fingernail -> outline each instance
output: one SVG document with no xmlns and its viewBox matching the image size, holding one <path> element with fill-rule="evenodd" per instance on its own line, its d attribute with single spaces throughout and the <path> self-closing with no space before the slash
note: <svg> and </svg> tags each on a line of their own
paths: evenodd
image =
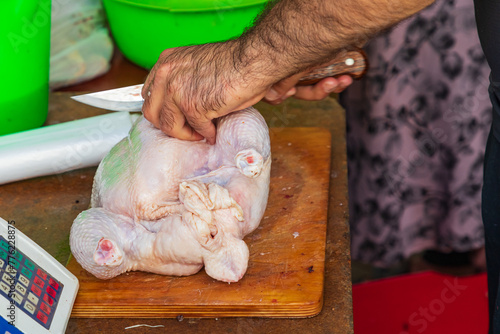
<svg viewBox="0 0 500 334">
<path fill-rule="evenodd" d="M 342 76 L 344 77 L 339 78 L 341 85 L 342 83 L 343 88 L 347 87 L 348 86 L 353 82 L 352 78 L 351 78 L 347 76 Z"/>
<path fill-rule="evenodd" d="M 337 87 L 338 85 L 335 83 L 331 82 L 327 82 L 324 84 L 324 88 L 326 93 L 330 93 L 334 91 Z"/>
<path fill-rule="evenodd" d="M 265 96 L 266 99 L 270 101 L 273 101 L 279 98 L 280 96 L 280 94 L 278 92 L 271 88 L 267 93 Z"/>
<path fill-rule="evenodd" d="M 296 90 L 294 86 L 293 88 L 292 88 L 285 94 L 284 99 L 285 99 L 295 94 L 296 92 Z"/>
</svg>

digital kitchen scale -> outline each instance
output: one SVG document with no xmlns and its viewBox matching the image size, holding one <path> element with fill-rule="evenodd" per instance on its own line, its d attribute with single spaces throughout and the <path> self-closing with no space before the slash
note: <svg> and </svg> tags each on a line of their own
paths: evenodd
<svg viewBox="0 0 500 334">
<path fill-rule="evenodd" d="M 64 333 L 69 319 L 79 286 L 78 279 L 48 253 L 17 229 L 14 221 L 8 222 L 0 217 L 0 334 L 9 333 L 13 334 L 22 333 L 27 334 Z"/>
</svg>

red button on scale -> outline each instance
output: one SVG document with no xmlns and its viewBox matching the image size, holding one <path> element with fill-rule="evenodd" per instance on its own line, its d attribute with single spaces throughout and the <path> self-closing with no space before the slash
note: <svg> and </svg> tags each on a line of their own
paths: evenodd
<svg viewBox="0 0 500 334">
<path fill-rule="evenodd" d="M 49 304 L 51 307 L 54 303 L 54 300 L 51 298 L 46 294 L 45 294 L 43 298 L 43 300 Z"/>
<path fill-rule="evenodd" d="M 40 288 L 43 288 L 45 284 L 45 282 L 41 280 L 38 276 L 35 276 L 34 281 Z"/>
<path fill-rule="evenodd" d="M 43 280 L 46 280 L 47 278 L 47 274 L 45 273 L 39 269 L 38 268 L 37 273 Z"/>
<path fill-rule="evenodd" d="M 37 318 L 45 324 L 47 323 L 48 317 L 40 311 L 39 311 L 37 315 Z"/>
<path fill-rule="evenodd" d="M 58 290 L 59 286 L 57 282 L 52 278 L 49 278 L 49 284 L 56 290 Z"/>
<path fill-rule="evenodd" d="M 51 310 L 51 308 L 46 304 L 42 302 L 40 306 L 40 309 L 44 311 L 45 313 L 50 314 Z"/>
<path fill-rule="evenodd" d="M 39 297 L 41 296 L 42 290 L 35 285 L 32 285 L 31 287 L 31 291 L 33 292 Z"/>
<path fill-rule="evenodd" d="M 56 295 L 56 291 L 49 286 L 47 286 L 46 291 L 51 297 L 55 298 Z"/>
</svg>

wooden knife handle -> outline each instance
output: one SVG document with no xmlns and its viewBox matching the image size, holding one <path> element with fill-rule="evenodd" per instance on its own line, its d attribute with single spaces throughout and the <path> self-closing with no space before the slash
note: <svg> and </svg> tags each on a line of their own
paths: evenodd
<svg viewBox="0 0 500 334">
<path fill-rule="evenodd" d="M 298 81 L 297 85 L 302 86 L 314 84 L 327 77 L 338 77 L 342 75 L 349 75 L 355 79 L 359 79 L 364 75 L 368 68 L 368 61 L 363 50 L 359 49 L 351 49 L 340 52 L 327 66 L 314 69 Z"/>
</svg>

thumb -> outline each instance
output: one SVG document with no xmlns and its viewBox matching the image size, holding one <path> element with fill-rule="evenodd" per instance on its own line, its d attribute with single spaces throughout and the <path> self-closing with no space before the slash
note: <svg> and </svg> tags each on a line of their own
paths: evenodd
<svg viewBox="0 0 500 334">
<path fill-rule="evenodd" d="M 206 119 L 206 120 L 194 122 L 190 126 L 198 133 L 205 138 L 209 144 L 215 144 L 216 138 L 216 130 L 215 126 L 211 120 L 210 119 Z"/>
</svg>

